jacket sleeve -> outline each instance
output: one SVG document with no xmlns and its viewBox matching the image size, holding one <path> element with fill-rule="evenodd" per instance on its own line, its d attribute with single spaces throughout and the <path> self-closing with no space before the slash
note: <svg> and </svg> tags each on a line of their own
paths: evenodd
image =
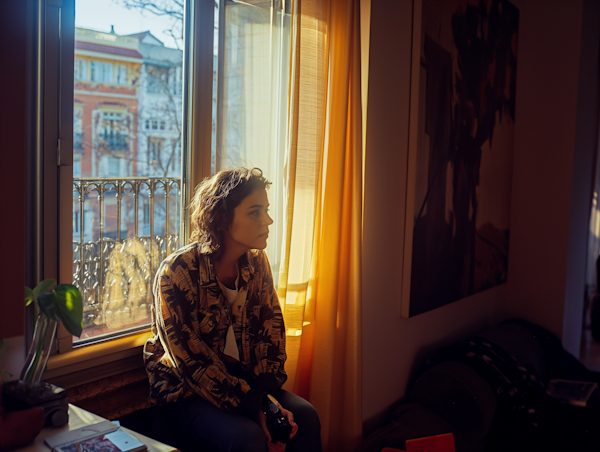
<svg viewBox="0 0 600 452">
<path fill-rule="evenodd" d="M 250 390 L 248 383 L 244 380 L 228 374 L 224 364 L 214 351 L 201 338 L 200 331 L 208 331 L 218 327 L 218 313 L 214 312 L 201 318 L 198 309 L 198 284 L 191 275 L 187 264 L 178 259 L 169 266 L 165 266 L 160 270 L 156 280 L 154 289 L 156 301 L 160 301 L 156 314 L 158 330 L 167 361 L 171 361 L 184 385 L 192 392 L 211 402 L 218 407 L 227 411 L 240 411 L 240 404 Z"/>
<path fill-rule="evenodd" d="M 256 379 L 252 386 L 264 387 L 267 392 L 281 388 L 287 379 L 287 375 L 284 368 L 284 364 L 287 358 L 286 351 L 286 339 L 283 315 L 273 281 L 273 277 L 270 265 L 264 251 L 260 251 L 256 258 L 255 269 L 258 275 L 258 295 L 260 299 L 260 311 L 258 317 L 258 339 L 254 351 L 258 363 L 255 369 Z"/>
</svg>

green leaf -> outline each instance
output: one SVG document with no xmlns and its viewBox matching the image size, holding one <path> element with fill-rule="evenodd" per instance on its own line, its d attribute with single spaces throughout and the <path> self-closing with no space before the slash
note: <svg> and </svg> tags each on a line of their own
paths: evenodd
<svg viewBox="0 0 600 452">
<path fill-rule="evenodd" d="M 55 285 L 57 284 L 56 280 L 52 279 L 46 279 L 39 283 L 33 290 L 33 292 L 36 298 L 42 293 L 47 291 L 50 286 Z"/>
<path fill-rule="evenodd" d="M 56 321 L 60 320 L 58 312 L 55 305 L 55 294 L 52 292 L 43 292 L 37 297 L 38 305 L 43 314 L 47 316 L 48 318 Z"/>
<path fill-rule="evenodd" d="M 35 301 L 36 297 L 36 296 L 32 289 L 26 286 L 25 289 L 25 296 L 26 306 L 28 306 L 33 302 Z"/>
<path fill-rule="evenodd" d="M 58 316 L 69 333 L 80 338 L 83 328 L 82 318 L 83 316 L 83 305 L 81 293 L 78 288 L 70 284 L 59 284 L 53 291 L 55 298 L 55 307 L 58 313 Z"/>
</svg>

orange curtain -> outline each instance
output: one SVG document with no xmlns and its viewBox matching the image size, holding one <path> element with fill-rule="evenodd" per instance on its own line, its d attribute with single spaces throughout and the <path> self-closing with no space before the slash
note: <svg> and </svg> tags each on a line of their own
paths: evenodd
<svg viewBox="0 0 600 452">
<path fill-rule="evenodd" d="M 323 444 L 326 451 L 353 450 L 362 440 L 361 375 L 361 253 L 362 231 L 362 125 L 360 63 L 360 4 L 358 0 L 299 0 L 294 9 L 288 140 L 288 158 L 286 162 L 287 212 L 286 241 L 278 291 L 283 304 L 288 334 L 288 371 L 290 379 L 286 388 L 306 398 L 316 407 L 321 419 Z"/>
</svg>

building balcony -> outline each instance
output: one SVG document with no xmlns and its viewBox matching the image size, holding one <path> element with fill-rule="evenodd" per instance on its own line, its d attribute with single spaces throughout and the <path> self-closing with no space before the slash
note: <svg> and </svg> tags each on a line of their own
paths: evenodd
<svg viewBox="0 0 600 452">
<path fill-rule="evenodd" d="M 84 303 L 84 330 L 81 341 L 96 340 L 102 336 L 124 333 L 147 326 L 150 322 L 150 307 L 152 303 L 152 281 L 161 261 L 180 246 L 181 182 L 180 178 L 154 178 L 131 177 L 127 178 L 73 178 L 73 282 L 81 291 Z"/>
<path fill-rule="evenodd" d="M 106 150 L 118 151 L 119 150 L 127 150 L 129 147 L 129 139 L 127 135 L 121 134 L 105 134 L 103 135 L 99 135 L 98 139 L 99 141 L 99 148 Z"/>
</svg>

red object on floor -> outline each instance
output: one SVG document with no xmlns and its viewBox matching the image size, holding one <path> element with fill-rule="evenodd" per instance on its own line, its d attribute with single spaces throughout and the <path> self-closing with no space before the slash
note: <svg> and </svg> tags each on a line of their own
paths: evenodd
<svg viewBox="0 0 600 452">
<path fill-rule="evenodd" d="M 439 435 L 416 439 L 408 440 L 406 442 L 406 452 L 455 452 L 455 447 L 453 435 L 452 433 Z"/>
<path fill-rule="evenodd" d="M 385 447 L 381 452 L 406 452 L 406 451 L 394 448 L 389 447 Z"/>
</svg>

